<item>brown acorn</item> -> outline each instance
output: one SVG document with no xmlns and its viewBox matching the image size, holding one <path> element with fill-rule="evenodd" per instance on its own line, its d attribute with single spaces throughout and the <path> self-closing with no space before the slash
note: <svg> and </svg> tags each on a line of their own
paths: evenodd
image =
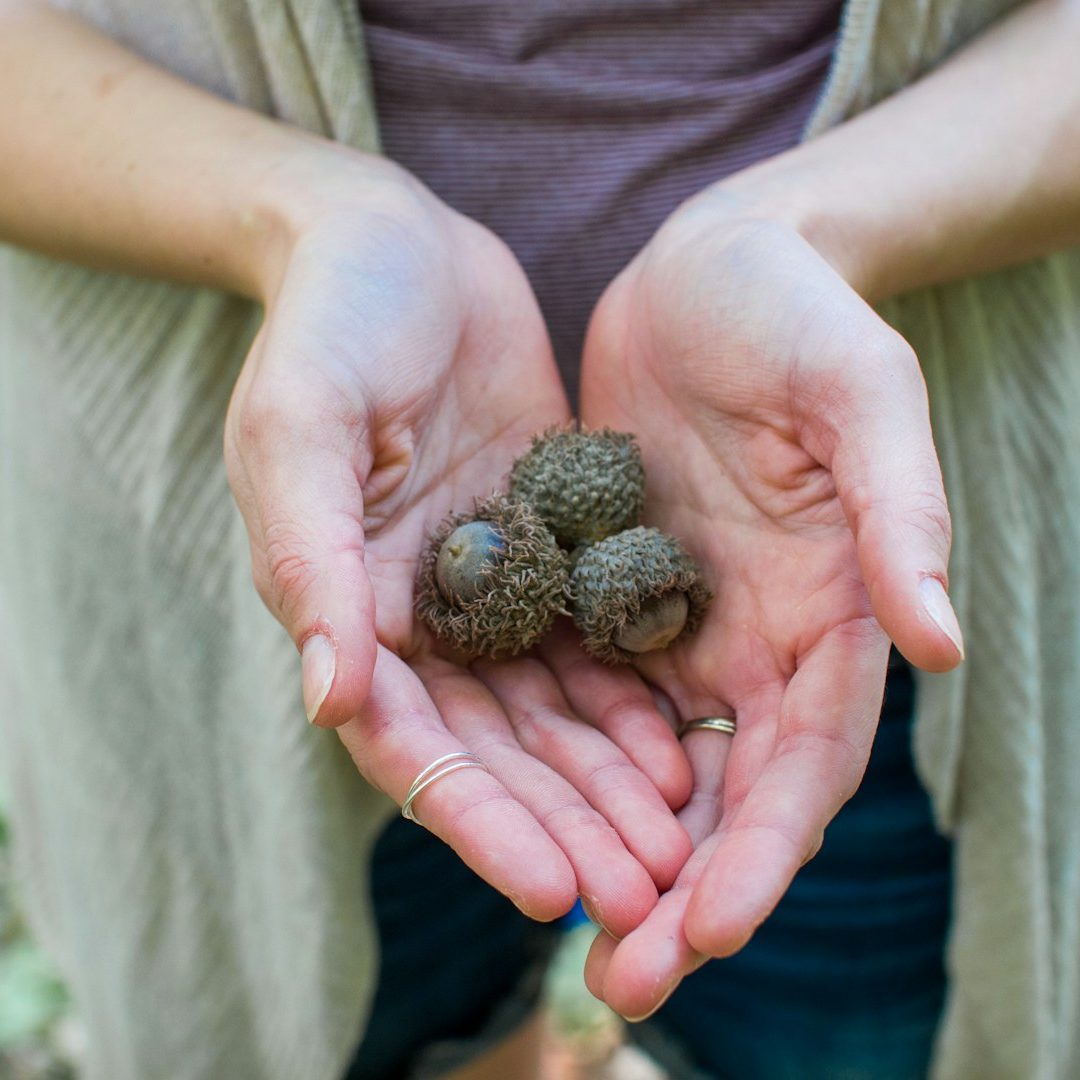
<svg viewBox="0 0 1080 1080">
<path fill-rule="evenodd" d="M 712 594 L 695 564 L 676 539 L 652 528 L 637 527 L 607 538 L 581 552 L 574 567 L 570 587 L 574 619 L 583 636 L 583 646 L 589 654 L 607 663 L 629 662 L 644 653 L 660 649 L 697 629 Z"/>
<path fill-rule="evenodd" d="M 547 632 L 557 614 L 566 612 L 568 578 L 565 555 L 541 519 L 525 504 L 497 494 L 478 504 L 472 514 L 451 515 L 434 531 L 420 560 L 416 588 L 416 612 L 423 622 L 439 637 L 470 657 L 513 655 L 532 646 Z"/>
<path fill-rule="evenodd" d="M 573 425 L 565 428 L 554 427 L 534 438 L 531 448 L 515 463 L 510 476 L 510 495 L 530 505 L 546 523 L 561 546 L 569 550 L 583 543 L 591 544 L 638 524 L 643 510 L 645 477 L 639 448 L 633 435 L 605 429 L 587 432 Z"/>
</svg>

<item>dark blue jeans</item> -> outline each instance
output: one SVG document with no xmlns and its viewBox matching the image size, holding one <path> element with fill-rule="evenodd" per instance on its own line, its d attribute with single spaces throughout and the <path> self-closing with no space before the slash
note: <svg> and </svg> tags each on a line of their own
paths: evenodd
<svg viewBox="0 0 1080 1080">
<path fill-rule="evenodd" d="M 390 823 L 376 844 L 371 871 L 372 889 L 380 941 L 380 976 L 367 1032 L 345 1080 L 400 1080 L 434 1077 L 468 1061 L 515 1028 L 533 1010 L 539 998 L 544 968 L 559 936 L 558 928 L 529 921 L 506 899 L 473 874 L 448 846 L 415 824 L 398 817 Z"/>
<path fill-rule="evenodd" d="M 688 978 L 653 1019 L 631 1027 L 631 1035 L 658 1057 L 676 1080 L 704 1077 L 743 1080 L 913 1080 L 924 1076 L 944 993 L 943 952 L 950 897 L 950 846 L 933 830 L 927 797 L 915 777 L 909 749 L 914 682 L 903 663 L 891 667 L 880 730 L 864 784 L 828 829 L 821 852 L 799 875 L 776 911 L 737 957 L 710 963 Z M 397 819 L 376 845 L 372 878 L 382 952 L 382 970 L 370 1026 L 347 1080 L 385 1080 L 438 1073 L 440 1067 L 458 1064 L 524 1015 L 536 997 L 536 974 L 552 941 L 550 929 L 526 921 L 507 901 L 473 876 L 443 844 L 412 824 Z"/>
<path fill-rule="evenodd" d="M 764 1080 L 914 1080 L 924 1077 L 944 995 L 943 949 L 950 908 L 950 845 L 933 829 L 927 797 L 915 777 L 910 750 L 913 681 L 910 669 L 902 662 L 891 665 L 881 723 L 865 781 L 827 830 L 821 853 L 798 874 L 788 893 L 745 949 L 730 959 L 711 962 L 685 980 L 664 1007 L 649 1021 L 631 1027 L 631 1036 L 657 1056 L 679 1080 L 701 1077 Z"/>
</svg>

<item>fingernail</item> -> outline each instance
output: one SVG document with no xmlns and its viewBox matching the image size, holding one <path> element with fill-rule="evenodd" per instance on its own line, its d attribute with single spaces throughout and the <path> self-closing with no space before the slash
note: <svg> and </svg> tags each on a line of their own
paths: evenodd
<svg viewBox="0 0 1080 1080">
<path fill-rule="evenodd" d="M 331 640 L 323 634 L 314 634 L 305 641 L 302 650 L 302 680 L 303 698 L 308 721 L 313 723 L 333 684 L 336 668 L 336 649 Z"/>
<path fill-rule="evenodd" d="M 582 895 L 580 898 L 582 907 L 588 918 L 596 925 L 602 926 L 602 922 L 599 916 L 596 902 L 594 898 Z"/>
<path fill-rule="evenodd" d="M 950 640 L 959 653 L 961 659 L 965 658 L 961 631 L 956 615 L 942 583 L 936 577 L 926 576 L 919 584 L 919 595 L 925 610 L 933 622 Z"/>
<path fill-rule="evenodd" d="M 582 895 L 580 897 L 582 907 L 590 921 L 597 926 L 604 932 L 616 940 L 621 940 L 621 938 L 610 930 L 604 923 L 599 903 L 595 898 Z"/>
<path fill-rule="evenodd" d="M 528 907 L 523 896 L 509 890 L 504 889 L 503 893 L 514 905 L 521 913 L 527 916 L 529 915 Z"/>
<path fill-rule="evenodd" d="M 654 1015 L 668 1000 L 678 985 L 680 980 L 678 979 L 670 985 L 657 1004 L 648 1012 L 640 1016 L 630 1017 L 629 1015 L 623 1018 L 630 1023 L 639 1023 Z"/>
</svg>

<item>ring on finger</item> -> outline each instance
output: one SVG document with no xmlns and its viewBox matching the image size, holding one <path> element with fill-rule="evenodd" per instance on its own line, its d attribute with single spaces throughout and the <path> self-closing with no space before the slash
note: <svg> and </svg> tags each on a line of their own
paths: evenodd
<svg viewBox="0 0 1080 1080">
<path fill-rule="evenodd" d="M 413 808 L 414 801 L 421 792 L 437 781 L 461 769 L 477 767 L 491 773 L 485 763 L 473 754 L 462 751 L 447 754 L 433 761 L 420 772 L 411 784 L 401 808 L 401 815 L 407 820 L 418 823 Z"/>
<path fill-rule="evenodd" d="M 702 717 L 689 720 L 682 724 L 678 733 L 678 738 L 682 739 L 688 733 L 695 730 L 703 730 L 714 731 L 733 736 L 736 732 L 737 724 L 735 718 L 723 717 Z"/>
</svg>

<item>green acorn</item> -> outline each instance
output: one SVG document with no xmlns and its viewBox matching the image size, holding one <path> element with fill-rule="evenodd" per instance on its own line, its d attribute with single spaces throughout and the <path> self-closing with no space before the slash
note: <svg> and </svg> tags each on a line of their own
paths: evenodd
<svg viewBox="0 0 1080 1080">
<path fill-rule="evenodd" d="M 532 446 L 515 464 L 510 475 L 510 495 L 530 505 L 546 523 L 562 547 L 569 549 L 583 543 L 593 543 L 638 524 L 643 509 L 645 476 L 640 451 L 633 436 L 608 429 L 585 433 L 574 424 L 568 428 L 553 428 L 534 438 Z"/>
<path fill-rule="evenodd" d="M 420 561 L 416 586 L 416 611 L 421 620 L 440 638 L 471 657 L 513 655 L 533 645 L 547 632 L 558 613 L 564 613 L 569 584 L 564 554 L 543 522 L 527 505 L 498 494 L 476 505 L 475 513 L 449 516 L 432 535 Z"/>
<path fill-rule="evenodd" d="M 575 623 L 582 632 L 585 651 L 606 663 L 629 662 L 641 654 L 663 648 L 697 628 L 712 594 L 693 561 L 675 539 L 653 528 L 637 527 L 605 539 L 580 553 L 569 584 Z"/>
</svg>

